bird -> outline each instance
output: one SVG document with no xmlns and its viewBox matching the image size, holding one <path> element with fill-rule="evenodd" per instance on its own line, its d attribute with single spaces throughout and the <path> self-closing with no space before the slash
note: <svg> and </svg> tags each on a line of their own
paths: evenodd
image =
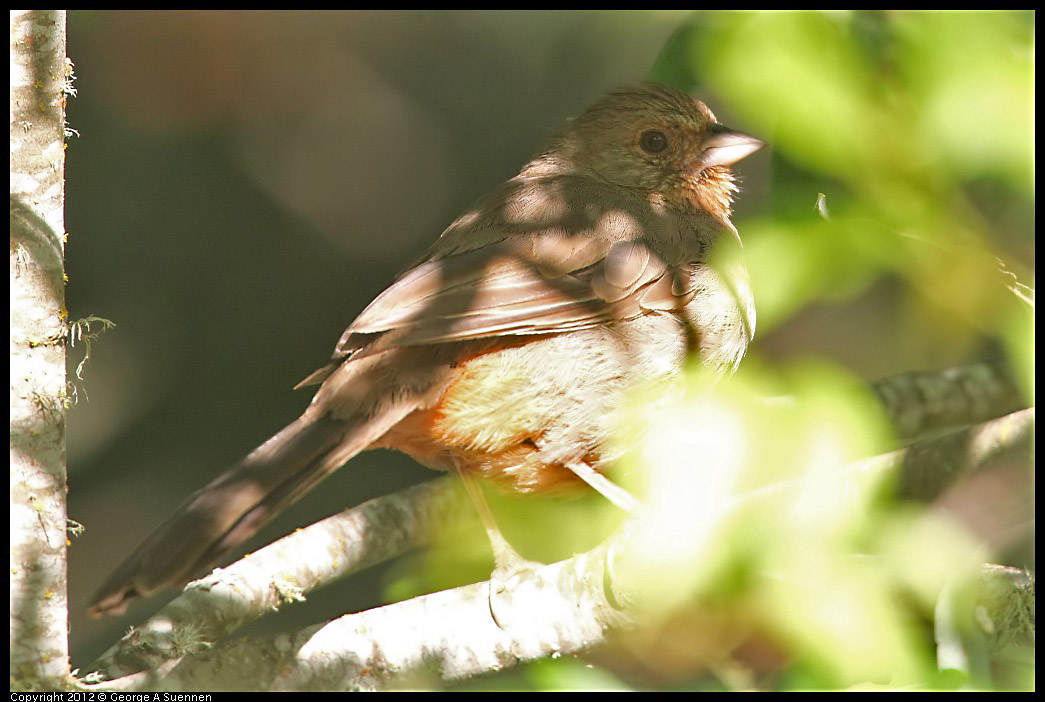
<svg viewBox="0 0 1045 702">
<path fill-rule="evenodd" d="M 426 252 L 355 318 L 338 340 L 330 361 L 297 386 L 319 386 L 302 415 L 186 500 L 111 575 L 92 598 L 91 615 L 121 614 L 133 598 L 184 584 L 216 563 L 360 451 L 379 448 L 397 449 L 426 466 L 521 493 L 551 495 L 589 484 L 626 509 L 635 499 L 604 477 L 614 458 L 612 415 L 635 385 L 678 377 L 689 357 L 718 375 L 734 372 L 755 332 L 755 311 L 747 271 L 737 257 L 715 266 L 711 250 L 742 248 L 730 209 L 738 186 L 729 166 L 765 146 L 762 140 L 720 124 L 706 104 L 678 90 L 653 82 L 611 91 L 565 125 L 519 173 L 490 192 L 448 226 Z"/>
</svg>

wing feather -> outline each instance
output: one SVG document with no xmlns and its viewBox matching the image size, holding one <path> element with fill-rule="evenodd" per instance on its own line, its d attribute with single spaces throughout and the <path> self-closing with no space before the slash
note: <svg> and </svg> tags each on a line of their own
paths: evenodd
<svg viewBox="0 0 1045 702">
<path fill-rule="evenodd" d="M 571 248 L 568 241 L 555 242 L 546 238 L 537 246 L 501 244 L 429 261 L 415 267 L 375 299 L 348 328 L 338 343 L 337 354 L 345 355 L 374 341 L 374 335 L 389 335 L 396 346 L 447 342 L 495 336 L 559 333 L 590 327 L 604 322 L 629 318 L 660 307 L 642 304 L 642 294 L 664 278 L 669 267 L 642 242 L 586 240 Z"/>
</svg>

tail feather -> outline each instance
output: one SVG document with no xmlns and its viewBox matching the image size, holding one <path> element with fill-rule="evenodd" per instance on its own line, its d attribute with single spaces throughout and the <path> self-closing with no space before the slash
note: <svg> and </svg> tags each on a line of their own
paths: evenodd
<svg viewBox="0 0 1045 702">
<path fill-rule="evenodd" d="M 93 597 L 90 612 L 93 616 L 121 613 L 135 595 L 147 595 L 166 586 L 180 586 L 205 569 L 211 567 L 229 550 L 243 543 L 331 473 L 369 445 L 410 411 L 410 407 L 402 406 L 366 420 L 339 420 L 326 415 L 317 417 L 307 412 L 230 469 L 193 495 L 128 557 Z"/>
</svg>

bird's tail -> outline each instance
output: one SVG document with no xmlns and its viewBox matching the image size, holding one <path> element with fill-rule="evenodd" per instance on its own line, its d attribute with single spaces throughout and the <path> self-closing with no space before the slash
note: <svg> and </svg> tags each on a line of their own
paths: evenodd
<svg viewBox="0 0 1045 702">
<path fill-rule="evenodd" d="M 308 412 L 274 436 L 237 464 L 190 497 L 120 565 L 94 596 L 89 611 L 92 616 L 122 613 L 130 599 L 138 595 L 146 596 L 166 586 L 180 587 L 206 568 L 210 568 L 229 550 L 243 543 L 327 476 L 369 445 L 409 412 L 410 407 L 400 407 L 376 417 L 351 421 Z"/>
</svg>

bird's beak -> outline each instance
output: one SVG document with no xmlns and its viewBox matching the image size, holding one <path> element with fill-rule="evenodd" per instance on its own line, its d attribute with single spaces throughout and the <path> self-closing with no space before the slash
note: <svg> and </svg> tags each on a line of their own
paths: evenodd
<svg viewBox="0 0 1045 702">
<path fill-rule="evenodd" d="M 706 128 L 704 137 L 701 143 L 702 151 L 695 161 L 699 168 L 706 168 L 712 166 L 728 166 L 742 159 L 763 147 L 765 143 L 759 139 L 716 123 L 712 123 Z"/>
</svg>

